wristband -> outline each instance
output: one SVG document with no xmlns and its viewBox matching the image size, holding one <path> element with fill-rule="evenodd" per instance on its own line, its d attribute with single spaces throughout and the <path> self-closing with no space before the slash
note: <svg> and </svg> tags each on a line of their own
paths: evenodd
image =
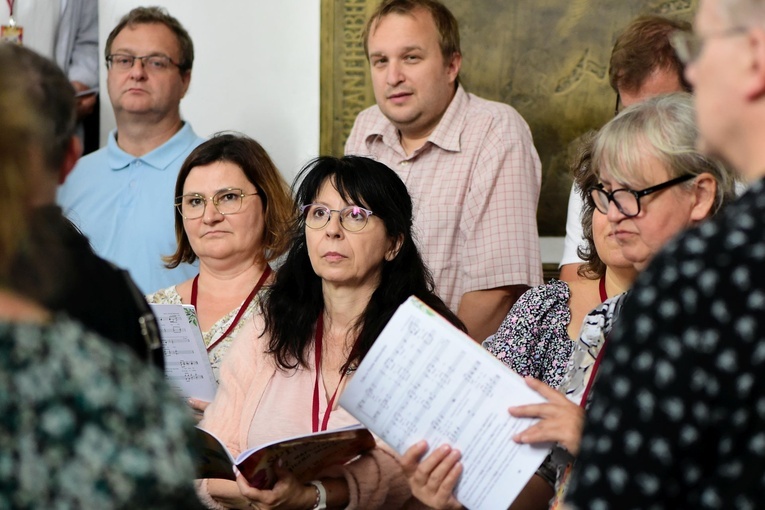
<svg viewBox="0 0 765 510">
<path fill-rule="evenodd" d="M 316 500 L 311 510 L 323 510 L 327 509 L 327 493 L 325 488 L 322 482 L 318 480 L 314 480 L 309 482 L 316 490 Z"/>
</svg>

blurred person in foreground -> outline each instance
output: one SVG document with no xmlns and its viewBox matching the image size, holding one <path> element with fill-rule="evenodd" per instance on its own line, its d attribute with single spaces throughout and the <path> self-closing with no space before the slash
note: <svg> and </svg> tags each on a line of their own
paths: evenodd
<svg viewBox="0 0 765 510">
<path fill-rule="evenodd" d="M 61 176 L 69 172 L 79 159 L 83 147 L 75 134 L 76 123 L 74 90 L 63 72 L 51 61 L 28 48 L 15 45 L 3 45 L 2 50 L 5 58 L 13 61 L 20 73 L 18 79 L 23 81 L 28 105 L 44 120 L 39 164 L 44 171 L 34 174 L 29 170 L 31 186 L 29 225 L 27 242 L 17 254 L 8 277 L 8 285 L 21 294 L 35 300 L 50 311 L 63 312 L 80 321 L 89 329 L 117 343 L 129 346 L 140 358 L 153 361 L 159 368 L 163 367 L 163 357 L 155 318 L 127 272 L 117 268 L 94 253 L 87 239 L 65 217 L 55 202 L 57 186 Z"/>
<path fill-rule="evenodd" d="M 0 436 L 3 442 L 0 458 L 0 507 L 17 509 L 50 508 L 72 509 L 197 508 L 190 479 L 194 476 L 193 456 L 189 446 L 192 431 L 189 413 L 155 370 L 145 366 L 133 353 L 86 331 L 80 324 L 50 312 L 6 287 L 15 258 L 28 242 L 30 214 L 38 184 L 46 171 L 42 146 L 48 139 L 49 122 L 30 102 L 24 67 L 0 44 L 0 120 L 0 193 L 4 197 L 0 204 L 0 396 Z"/>
</svg>

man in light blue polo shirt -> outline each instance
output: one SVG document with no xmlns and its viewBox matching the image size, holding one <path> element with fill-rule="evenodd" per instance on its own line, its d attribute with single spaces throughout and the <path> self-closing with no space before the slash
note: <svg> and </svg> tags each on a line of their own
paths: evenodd
<svg viewBox="0 0 765 510">
<path fill-rule="evenodd" d="M 174 188 L 177 174 L 186 156 L 202 141 L 180 117 L 180 102 L 188 89 L 193 61 L 193 44 L 187 32 L 180 23 L 163 9 L 138 7 L 124 16 L 109 36 L 106 43 L 107 85 L 118 128 L 110 133 L 107 146 L 81 159 L 59 190 L 58 201 L 68 218 L 76 224 L 89 239 L 97 254 L 128 270 L 144 294 L 167 287 L 191 277 L 197 270 L 185 264 L 173 270 L 165 269 L 161 256 L 174 253 L 176 246 L 174 227 Z"/>
</svg>

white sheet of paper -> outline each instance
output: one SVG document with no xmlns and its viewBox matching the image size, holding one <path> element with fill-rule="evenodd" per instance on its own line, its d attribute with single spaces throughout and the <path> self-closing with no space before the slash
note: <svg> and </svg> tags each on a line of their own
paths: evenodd
<svg viewBox="0 0 765 510">
<path fill-rule="evenodd" d="M 398 309 L 358 368 L 340 398 L 340 405 L 402 455 L 415 442 L 425 439 L 431 449 L 447 443 L 461 450 L 464 470 L 455 492 L 457 499 L 471 510 L 507 509 L 545 458 L 551 445 L 529 446 L 515 443 L 511 436 L 533 424 L 534 420 L 513 418 L 507 411 L 509 406 L 545 402 L 544 398 L 526 386 L 522 378 L 496 359 L 479 345 L 413 296 Z"/>
<path fill-rule="evenodd" d="M 191 397 L 207 401 L 212 401 L 217 390 L 217 386 L 193 305 L 151 304 L 152 309 L 158 321 L 165 359 L 165 375 L 170 385 L 183 396 L 187 398 Z"/>
</svg>

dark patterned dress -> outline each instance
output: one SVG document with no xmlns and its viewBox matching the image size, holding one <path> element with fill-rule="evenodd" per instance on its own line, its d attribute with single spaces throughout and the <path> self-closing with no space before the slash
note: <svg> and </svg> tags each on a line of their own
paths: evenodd
<svg viewBox="0 0 765 510">
<path fill-rule="evenodd" d="M 554 388 L 558 388 L 562 382 L 575 344 L 569 336 L 567 330 L 571 317 L 569 306 L 570 290 L 565 282 L 553 280 L 548 284 L 530 289 L 520 297 L 501 324 L 497 332 L 484 342 L 484 347 L 498 359 L 522 376 L 531 376 L 544 382 Z"/>
<path fill-rule="evenodd" d="M 130 352 L 83 330 L 79 324 L 61 317 L 49 324 L 11 324 L 0 321 L 0 509 L 26 509 L 199 508 L 193 488 L 194 471 L 193 453 L 189 447 L 193 423 L 185 406 L 165 383 L 160 372 L 142 363 Z"/>
</svg>

